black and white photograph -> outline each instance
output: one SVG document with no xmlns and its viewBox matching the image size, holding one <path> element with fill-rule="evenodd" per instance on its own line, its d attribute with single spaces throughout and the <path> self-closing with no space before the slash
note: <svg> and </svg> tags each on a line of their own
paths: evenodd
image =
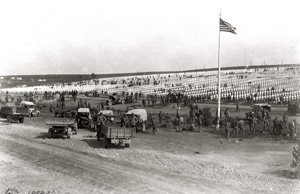
<svg viewBox="0 0 300 194">
<path fill-rule="evenodd" d="M 206 194 L 300 194 L 300 28 L 298 21 L 300 17 L 299 2 L 295 0 L 244 0 L 214 0 L 210 1 L 196 0 L 60 0 L 45 1 L 37 0 L 0 1 L 0 194 Z"/>
</svg>

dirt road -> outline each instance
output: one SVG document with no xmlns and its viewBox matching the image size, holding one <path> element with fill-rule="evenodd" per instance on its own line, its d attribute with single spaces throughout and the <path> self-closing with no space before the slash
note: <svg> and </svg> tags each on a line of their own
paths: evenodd
<svg viewBox="0 0 300 194">
<path fill-rule="evenodd" d="M 210 182 L 204 179 L 192 179 L 174 172 L 158 170 L 118 161 L 74 150 L 38 142 L 12 135 L 8 135 L 0 134 L 1 150 L 4 154 L 14 158 L 13 160 L 20 160 L 22 167 L 25 167 L 28 173 L 23 174 L 24 178 L 20 177 L 14 180 L 18 182 L 13 182 L 15 174 L 2 174 L 6 171 L 2 171 L 1 178 L 6 178 L 1 183 L 1 191 L 11 187 L 17 188 L 21 193 L 25 193 L 31 190 L 50 190 L 59 193 L 240 193 L 246 191 L 241 189 L 238 190 L 223 184 Z M 40 173 L 30 175 L 31 170 L 38 169 Z M 248 193 L 253 193 L 256 191 L 248 191 Z M 6 184 L 8 188 L 3 188 Z"/>
</svg>

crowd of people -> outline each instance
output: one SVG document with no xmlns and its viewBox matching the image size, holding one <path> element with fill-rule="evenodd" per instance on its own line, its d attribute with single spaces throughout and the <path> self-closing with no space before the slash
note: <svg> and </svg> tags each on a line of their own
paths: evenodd
<svg viewBox="0 0 300 194">
<path fill-rule="evenodd" d="M 45 100 L 56 98 L 58 101 L 56 107 L 50 107 L 50 112 L 53 112 L 55 108 L 64 108 L 64 102 L 65 96 L 71 97 L 76 103 L 78 94 L 82 94 L 95 96 L 104 95 L 118 95 L 123 97 L 127 103 L 131 103 L 141 98 L 143 107 L 149 106 L 166 105 L 169 103 L 177 103 L 176 107 L 185 106 L 190 107 L 189 115 L 185 123 L 178 111 L 173 120 L 169 114 L 164 115 L 160 112 L 158 115 L 159 125 L 175 126 L 177 131 L 188 130 L 201 130 L 202 125 L 210 126 L 217 123 L 217 119 L 225 128 L 227 137 L 231 134 L 239 135 L 237 134 L 244 134 L 244 119 L 232 118 L 228 110 L 221 111 L 221 117 L 213 116 L 209 108 L 200 109 L 195 103 L 203 103 L 207 101 L 216 101 L 218 98 L 218 89 L 216 72 L 190 72 L 188 73 L 160 74 L 119 77 L 96 79 L 78 82 L 55 84 L 23 88 L 19 88 L 1 89 L 0 92 L 5 94 L 5 101 L 20 101 L 20 98 L 14 99 L 13 94 L 20 92 L 25 92 L 24 97 L 30 101 L 34 101 L 34 95 L 42 93 Z M 235 102 L 237 111 L 239 111 L 239 102 L 241 101 L 253 103 L 258 102 L 281 103 L 288 103 L 291 101 L 300 99 L 300 69 L 296 67 L 290 68 L 279 68 L 249 69 L 226 72 L 222 72 L 220 89 L 221 93 L 221 100 L 231 102 Z M 256 133 L 256 124 L 263 123 L 264 131 L 269 131 L 272 124 L 273 126 L 273 133 L 280 135 L 283 129 L 287 124 L 277 118 L 272 123 L 270 113 L 266 110 L 261 112 L 251 112 L 247 114 L 250 132 Z M 89 108 L 93 114 L 97 115 L 99 111 L 105 109 L 105 105 L 112 105 L 101 103 L 95 108 L 80 99 L 78 102 L 78 108 L 83 107 Z M 129 116 L 125 115 L 122 118 L 121 126 L 137 126 L 142 125 L 139 119 L 125 118 Z M 149 122 L 145 125 L 155 129 L 154 115 L 149 115 Z"/>
</svg>

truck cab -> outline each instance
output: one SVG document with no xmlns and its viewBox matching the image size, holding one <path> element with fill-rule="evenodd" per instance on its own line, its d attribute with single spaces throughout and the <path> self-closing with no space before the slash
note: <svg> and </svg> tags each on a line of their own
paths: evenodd
<svg viewBox="0 0 300 194">
<path fill-rule="evenodd" d="M 79 108 L 77 112 L 76 120 L 78 124 L 78 127 L 83 127 L 89 129 L 91 128 L 92 121 L 91 114 L 89 108 Z"/>
<path fill-rule="evenodd" d="M 22 103 L 21 101 L 20 107 L 23 108 L 27 108 L 28 110 L 28 117 L 37 116 L 41 115 L 40 114 L 40 112 L 41 111 L 37 110 L 36 106 L 33 102 L 27 101 L 23 101 Z"/>
</svg>

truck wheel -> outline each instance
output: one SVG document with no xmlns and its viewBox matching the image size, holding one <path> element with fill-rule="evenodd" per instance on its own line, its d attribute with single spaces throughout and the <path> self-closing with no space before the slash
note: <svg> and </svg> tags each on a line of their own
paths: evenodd
<svg viewBox="0 0 300 194">
<path fill-rule="evenodd" d="M 12 118 L 11 115 L 8 115 L 7 118 L 7 122 L 10 123 L 12 122 Z"/>
<path fill-rule="evenodd" d="M 107 148 L 108 144 L 108 140 L 106 136 L 104 136 L 103 141 L 103 148 Z"/>
<path fill-rule="evenodd" d="M 48 131 L 48 138 L 52 138 L 53 134 L 52 132 L 52 128 L 49 128 Z"/>
<path fill-rule="evenodd" d="M 100 141 L 100 135 L 99 134 L 95 135 L 97 136 L 97 141 Z"/>
<path fill-rule="evenodd" d="M 74 129 L 74 134 L 77 134 L 77 125 Z"/>
<path fill-rule="evenodd" d="M 129 148 L 131 146 L 129 145 L 131 144 L 127 143 L 126 142 L 125 147 Z"/>
<path fill-rule="evenodd" d="M 70 139 L 71 137 L 72 132 L 71 128 L 68 128 L 67 131 L 67 138 Z"/>
<path fill-rule="evenodd" d="M 19 118 L 19 122 L 22 123 L 24 123 L 24 117 L 20 117 L 22 118 Z"/>
<path fill-rule="evenodd" d="M 125 104 L 125 100 L 122 100 L 121 103 L 124 104 Z"/>
</svg>

